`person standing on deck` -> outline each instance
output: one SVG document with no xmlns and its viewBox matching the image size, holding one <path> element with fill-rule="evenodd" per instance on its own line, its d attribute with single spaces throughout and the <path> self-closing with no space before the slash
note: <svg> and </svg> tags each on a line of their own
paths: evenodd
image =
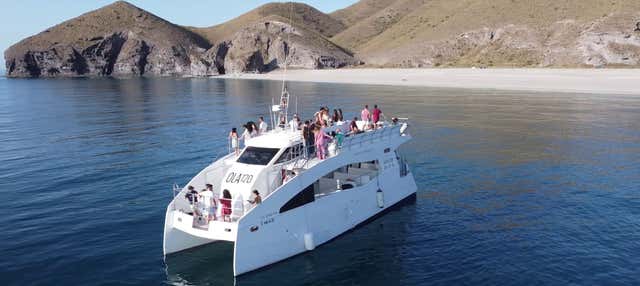
<svg viewBox="0 0 640 286">
<path fill-rule="evenodd" d="M 364 109 L 361 112 L 361 120 L 365 122 L 365 123 L 369 121 L 370 121 L 371 117 L 370 110 L 369 112 L 368 105 L 365 105 Z"/>
<path fill-rule="evenodd" d="M 245 130 L 244 131 L 242 135 L 241 135 L 239 139 L 243 140 L 246 147 L 246 142 L 253 137 L 252 136 L 251 125 L 250 127 L 247 123 L 246 125 L 244 125 Z"/>
<path fill-rule="evenodd" d="M 307 119 L 304 123 L 302 130 L 302 135 L 304 143 L 305 149 L 305 155 L 306 155 L 308 159 L 314 151 L 313 152 L 314 136 L 311 128 L 311 124 Z"/>
<path fill-rule="evenodd" d="M 326 151 L 328 140 L 332 138 L 326 134 L 323 127 L 316 126 L 314 130 L 315 140 L 316 153 L 318 158 L 322 160 L 326 158 L 327 149 Z"/>
<path fill-rule="evenodd" d="M 232 129 L 228 136 L 230 141 L 230 145 L 236 156 L 239 155 L 239 139 L 236 128 L 232 128 Z"/>
<path fill-rule="evenodd" d="M 374 124 L 377 124 L 380 119 L 381 114 L 382 116 L 382 111 L 379 109 L 377 105 L 374 105 L 374 108 L 372 112 L 372 120 Z"/>
<path fill-rule="evenodd" d="M 290 130 L 294 132 L 298 130 L 299 128 L 299 119 L 297 114 L 294 114 L 292 119 L 290 120 L 289 124 Z"/>
<path fill-rule="evenodd" d="M 212 217 L 215 221 L 215 208 L 211 206 L 216 204 L 212 202 L 213 200 L 213 194 L 212 185 L 208 184 L 207 183 L 207 188 L 200 192 L 200 198 L 202 202 L 202 212 L 205 219 L 207 223 L 212 220 Z"/>
<path fill-rule="evenodd" d="M 259 123 L 258 127 L 259 129 L 259 134 L 261 135 L 267 132 L 268 128 L 268 126 L 266 122 L 264 120 L 263 116 L 260 116 L 259 119 Z"/>
<path fill-rule="evenodd" d="M 224 221 L 230 221 L 230 215 L 232 214 L 231 203 L 232 197 L 229 191 L 225 189 L 224 191 L 223 189 L 223 197 L 220 201 L 222 206 L 222 216 Z"/>
</svg>

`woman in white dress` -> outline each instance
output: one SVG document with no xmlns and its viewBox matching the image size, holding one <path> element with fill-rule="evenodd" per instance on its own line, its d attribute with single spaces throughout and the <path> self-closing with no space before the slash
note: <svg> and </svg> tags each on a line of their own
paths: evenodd
<svg viewBox="0 0 640 286">
<path fill-rule="evenodd" d="M 231 147 L 234 150 L 236 157 L 239 153 L 239 140 L 236 128 L 232 128 L 232 129 L 228 136 L 230 141 Z"/>
</svg>

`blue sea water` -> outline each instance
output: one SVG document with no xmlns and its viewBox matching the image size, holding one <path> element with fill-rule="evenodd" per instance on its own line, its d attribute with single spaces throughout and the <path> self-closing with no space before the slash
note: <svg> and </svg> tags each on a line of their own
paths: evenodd
<svg viewBox="0 0 640 286">
<path fill-rule="evenodd" d="M 17 80 L 0 78 L 0 285 L 10 285 L 459 285 L 640 285 L 640 96 L 541 93 L 300 83 L 290 83 L 290 90 L 298 96 L 297 107 L 306 118 L 321 105 L 342 108 L 347 116 L 355 116 L 363 103 L 379 104 L 387 116 L 411 117 L 413 141 L 404 147 L 419 187 L 417 201 L 395 210 L 312 251 L 234 280 L 231 247 L 211 245 L 174 255 L 165 262 L 162 255 L 162 231 L 166 206 L 172 198 L 171 184 L 184 182 L 225 151 L 228 130 L 265 113 L 280 88 L 279 82 L 217 79 Z"/>
</svg>

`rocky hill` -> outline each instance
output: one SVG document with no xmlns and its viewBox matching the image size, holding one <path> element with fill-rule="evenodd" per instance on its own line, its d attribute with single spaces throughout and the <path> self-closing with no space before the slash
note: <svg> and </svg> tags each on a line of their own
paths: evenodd
<svg viewBox="0 0 640 286">
<path fill-rule="evenodd" d="M 124 1 L 119 1 L 112 4 L 59 24 L 14 45 L 5 52 L 7 75 L 11 77 L 61 77 L 84 76 L 207 76 L 233 72 L 265 72 L 282 66 L 285 59 L 292 68 L 334 68 L 357 63 L 350 52 L 332 43 L 327 39 L 345 28 L 342 23 L 307 5 L 295 3 L 281 4 L 267 4 L 224 24 L 206 28 L 183 27 L 171 23 Z"/>
<path fill-rule="evenodd" d="M 120 1 L 62 23 L 16 44 L 5 51 L 7 75 L 13 77 L 109 76 L 205 76 L 239 72 L 266 72 L 286 65 L 296 68 L 333 68 L 364 64 L 368 66 L 396 67 L 479 66 L 526 67 L 640 67 L 640 1 L 629 0 L 362 0 L 352 6 L 327 14 L 307 5 L 298 3 L 278 3 L 266 4 L 223 24 L 203 28 L 178 26 L 130 4 Z"/>
<path fill-rule="evenodd" d="M 455 66 L 550 67 L 639 66 L 640 62 L 640 1 L 630 0 L 461 0 L 363 0 L 351 6 L 330 14 L 336 19 L 349 24 L 349 28 L 331 38 L 335 43 L 353 50 L 366 64 L 374 66 L 407 67 Z"/>
<path fill-rule="evenodd" d="M 92 76 L 125 75 L 170 75 L 193 74 L 201 75 L 217 73 L 217 69 L 199 59 L 211 46 L 207 40 L 192 32 L 168 22 L 154 15 L 125 2 L 117 2 L 110 5 L 62 23 L 24 40 L 9 48 L 5 53 L 8 76 L 19 77 Z"/>
</svg>

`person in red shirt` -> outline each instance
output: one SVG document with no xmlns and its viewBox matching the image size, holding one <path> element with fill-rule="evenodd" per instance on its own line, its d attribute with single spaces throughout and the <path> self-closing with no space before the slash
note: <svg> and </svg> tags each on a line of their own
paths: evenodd
<svg viewBox="0 0 640 286">
<path fill-rule="evenodd" d="M 372 112 L 372 120 L 374 124 L 378 123 L 378 122 L 380 119 L 380 115 L 382 115 L 382 111 L 379 109 L 377 105 L 374 105 L 374 108 Z"/>
</svg>

